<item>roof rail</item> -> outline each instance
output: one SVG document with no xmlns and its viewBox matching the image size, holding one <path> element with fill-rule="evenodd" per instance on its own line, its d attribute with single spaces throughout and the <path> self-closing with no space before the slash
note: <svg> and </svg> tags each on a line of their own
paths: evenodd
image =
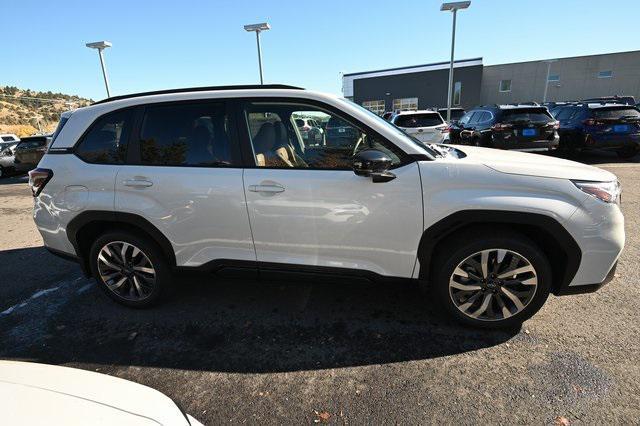
<svg viewBox="0 0 640 426">
<path fill-rule="evenodd" d="M 281 84 L 265 84 L 263 85 L 239 85 L 217 86 L 194 87 L 188 88 L 184 88 L 170 89 L 155 91 L 135 93 L 111 97 L 95 102 L 92 105 L 100 104 L 118 100 L 126 99 L 144 96 L 178 93 L 193 92 L 231 90 L 238 90 L 249 89 L 253 90 L 264 89 L 285 89 L 304 90 L 304 88 Z"/>
</svg>

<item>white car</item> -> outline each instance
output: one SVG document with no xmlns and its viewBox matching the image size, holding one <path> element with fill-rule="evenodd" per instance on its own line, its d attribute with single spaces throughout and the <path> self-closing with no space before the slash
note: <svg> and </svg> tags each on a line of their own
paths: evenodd
<svg viewBox="0 0 640 426">
<path fill-rule="evenodd" d="M 20 141 L 20 139 L 17 135 L 13 134 L 0 134 L 0 143 L 16 143 Z"/>
<path fill-rule="evenodd" d="M 419 110 L 417 111 L 404 111 L 394 114 L 390 120 L 391 123 L 395 125 L 408 134 L 423 143 L 442 143 L 448 138 L 449 128 L 439 112 L 431 110 Z"/>
<path fill-rule="evenodd" d="M 35 199 L 34 220 L 49 251 L 76 260 L 108 296 L 127 306 L 144 307 L 159 301 L 173 283 L 171 273 L 190 270 L 246 277 L 320 279 L 411 280 L 431 291 L 430 302 L 441 305 L 454 318 L 472 326 L 493 327 L 517 325 L 535 313 L 551 293 L 558 295 L 593 291 L 611 279 L 625 240 L 623 216 L 619 206 L 620 186 L 614 174 L 594 167 L 551 157 L 465 146 L 458 147 L 420 143 L 383 119 L 343 98 L 281 85 L 195 88 L 114 97 L 64 114 L 50 148 L 29 178 Z M 304 146 L 294 119 L 305 113 L 327 123 L 326 146 Z"/>
<path fill-rule="evenodd" d="M 65 425 L 174 425 L 197 426 L 202 424 L 181 410 L 169 397 L 149 387 L 111 376 L 78 369 L 42 364 L 11 361 L 0 361 L 0 425 Z"/>
</svg>

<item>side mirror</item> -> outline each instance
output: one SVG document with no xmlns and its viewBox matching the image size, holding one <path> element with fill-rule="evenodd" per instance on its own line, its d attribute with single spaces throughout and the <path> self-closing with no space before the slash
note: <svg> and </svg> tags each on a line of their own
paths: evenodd
<svg viewBox="0 0 640 426">
<path fill-rule="evenodd" d="M 387 182 L 396 178 L 394 174 L 387 170 L 391 167 L 392 161 L 388 155 L 381 151 L 370 149 L 366 149 L 355 154 L 352 165 L 355 174 L 359 176 L 370 177 L 374 183 L 380 183 Z"/>
</svg>

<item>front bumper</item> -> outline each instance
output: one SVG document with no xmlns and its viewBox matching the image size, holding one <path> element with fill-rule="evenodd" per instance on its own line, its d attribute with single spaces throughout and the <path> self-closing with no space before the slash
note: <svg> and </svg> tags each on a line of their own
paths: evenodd
<svg viewBox="0 0 640 426">
<path fill-rule="evenodd" d="M 609 283 L 615 277 L 615 273 L 617 266 L 617 260 L 613 266 L 607 274 L 602 282 L 593 284 L 589 284 L 576 286 L 563 286 L 553 292 L 557 296 L 561 296 L 570 295 L 591 293 L 597 291 L 605 285 Z"/>
</svg>

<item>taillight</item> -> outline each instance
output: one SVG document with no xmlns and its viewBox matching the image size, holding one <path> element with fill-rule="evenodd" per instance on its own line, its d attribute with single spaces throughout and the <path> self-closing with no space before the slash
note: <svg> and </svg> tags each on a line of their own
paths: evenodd
<svg viewBox="0 0 640 426">
<path fill-rule="evenodd" d="M 492 130 L 497 131 L 501 131 L 510 129 L 514 126 L 510 124 L 498 123 L 497 123 L 492 126 Z"/>
<path fill-rule="evenodd" d="M 451 129 L 449 128 L 451 127 L 444 127 L 440 129 L 441 133 L 445 134 L 449 133 Z"/>
<path fill-rule="evenodd" d="M 35 198 L 39 195 L 44 187 L 53 176 L 53 170 L 41 168 L 37 168 L 28 172 L 29 176 L 29 185 L 32 191 L 32 194 Z"/>
<path fill-rule="evenodd" d="M 553 129 L 558 130 L 560 126 L 560 122 L 558 121 L 554 121 L 556 122 L 550 122 L 550 123 L 546 125 L 549 126 L 553 127 Z"/>
<path fill-rule="evenodd" d="M 587 125 L 588 126 L 593 126 L 598 124 L 598 123 L 595 119 L 591 118 L 585 120 L 583 120 L 583 124 Z"/>
</svg>

